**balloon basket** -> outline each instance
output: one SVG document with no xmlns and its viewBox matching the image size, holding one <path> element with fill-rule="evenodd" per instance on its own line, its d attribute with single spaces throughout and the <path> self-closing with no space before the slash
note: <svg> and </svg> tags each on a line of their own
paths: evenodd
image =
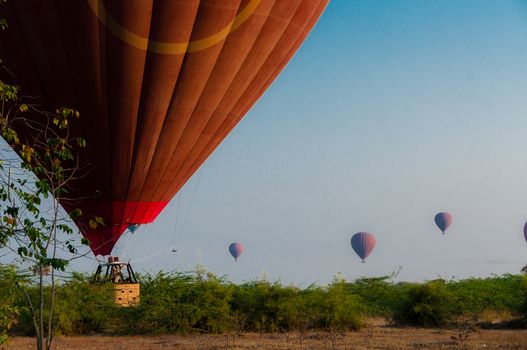
<svg viewBox="0 0 527 350">
<path fill-rule="evenodd" d="M 112 284 L 113 288 L 114 304 L 124 307 L 135 306 L 139 304 L 140 300 L 140 285 L 130 264 L 129 263 L 121 262 L 118 257 L 109 257 L 107 263 L 100 264 L 97 269 L 92 282 L 94 284 Z"/>
</svg>

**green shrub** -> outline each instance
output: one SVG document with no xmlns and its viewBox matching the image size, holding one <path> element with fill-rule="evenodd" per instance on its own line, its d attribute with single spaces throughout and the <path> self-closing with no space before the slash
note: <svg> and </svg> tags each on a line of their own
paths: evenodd
<svg viewBox="0 0 527 350">
<path fill-rule="evenodd" d="M 94 332 L 103 332 L 111 318 L 112 310 L 117 308 L 113 302 L 113 291 L 111 285 L 92 285 L 88 276 L 80 274 L 74 274 L 68 281 L 56 286 L 56 290 L 54 320 L 54 330 L 56 334 L 63 335 L 69 335 L 86 334 Z M 17 331 L 27 335 L 34 336 L 35 331 L 31 314 L 28 308 L 24 307 L 20 313 L 16 327 Z M 38 289 L 35 287 L 27 290 L 28 294 L 35 304 L 38 297 Z M 44 290 L 44 297 L 49 299 L 51 291 L 47 286 Z M 18 301 L 19 306 L 28 304 L 25 298 L 21 298 Z M 49 314 L 48 310 L 44 310 L 43 316 L 46 320 Z"/>
<path fill-rule="evenodd" d="M 404 292 L 403 284 L 396 285 L 389 280 L 393 278 L 393 276 L 387 275 L 388 276 L 374 277 L 370 278 L 364 277 L 358 279 L 352 283 L 349 284 L 349 289 L 351 293 L 357 295 L 361 300 L 364 306 L 365 312 L 368 316 L 383 317 L 389 319 L 393 318 L 395 313 L 399 308 Z"/>
<path fill-rule="evenodd" d="M 11 329 L 17 320 L 21 311 L 21 307 L 17 303 L 21 296 L 20 292 L 17 288 L 16 283 L 22 282 L 23 278 L 18 274 L 16 269 L 12 266 L 0 265 L 0 344 L 6 343 L 8 339 L 8 334 Z"/>
<path fill-rule="evenodd" d="M 357 330 L 363 326 L 363 318 L 366 308 L 363 303 L 363 300 L 357 295 L 351 293 L 348 284 L 345 280 L 337 280 L 336 278 L 328 288 L 324 299 L 325 309 L 323 326 L 327 329 L 342 331 Z"/>
<path fill-rule="evenodd" d="M 76 274 L 58 286 L 55 318 L 56 332 L 65 335 L 88 334 L 93 332 L 111 334 L 164 334 L 201 332 L 212 333 L 251 331 L 261 332 L 296 331 L 303 333 L 311 328 L 333 332 L 355 330 L 361 327 L 365 315 L 393 319 L 397 324 L 431 327 L 447 327 L 458 315 L 482 317 L 493 312 L 521 316 L 527 321 L 527 277 L 512 275 L 495 276 L 482 279 L 470 279 L 447 282 L 440 280 L 423 283 L 392 283 L 388 277 L 362 278 L 350 283 L 336 278 L 328 287 L 313 285 L 303 288 L 264 281 L 251 281 L 237 286 L 201 269 L 191 273 L 162 273 L 141 276 L 141 302 L 139 306 L 124 308 L 114 305 L 112 285 L 91 285 L 89 276 Z M 15 286 L 15 280 L 26 285 L 31 282 L 10 268 L 0 267 L 0 331 L 3 336 L 11 325 L 20 333 L 31 335 L 34 331 L 26 300 Z M 28 291 L 31 298 L 37 298 L 38 288 L 29 286 Z M 50 291 L 47 287 L 44 291 L 47 297 Z"/>
<path fill-rule="evenodd" d="M 443 327 L 451 323 L 452 319 L 460 312 L 456 304 L 454 296 L 448 290 L 443 280 L 437 280 L 419 284 L 406 284 L 404 296 L 398 309 L 394 315 L 394 319 L 398 324 L 426 327 Z"/>
<path fill-rule="evenodd" d="M 155 276 L 142 276 L 141 305 L 137 308 L 136 323 L 137 333 L 172 333 L 176 332 L 183 333 L 194 331 L 212 333 L 221 333 L 230 329 L 230 311 L 229 302 L 231 298 L 233 289 L 232 285 L 217 277 L 212 274 L 199 272 L 195 274 L 168 274 L 160 273 Z"/>
<path fill-rule="evenodd" d="M 113 290 L 111 284 L 103 285 L 95 285 L 90 283 L 90 279 L 87 276 L 79 274 L 74 274 L 68 282 L 57 289 L 56 308 L 55 316 L 56 318 L 56 326 L 55 331 L 59 334 L 67 335 L 86 334 L 94 332 L 102 332 L 107 327 L 109 318 L 108 316 L 116 307 L 113 301 Z"/>
<path fill-rule="evenodd" d="M 507 274 L 502 276 L 495 276 L 488 278 L 472 278 L 456 281 L 451 281 L 447 283 L 448 290 L 455 296 L 459 306 L 463 313 L 477 316 L 481 316 L 486 311 L 492 311 L 496 313 L 504 312 L 514 314 L 518 314 L 522 303 L 525 298 L 522 294 L 522 276 Z"/>
<path fill-rule="evenodd" d="M 254 330 L 261 333 L 278 331 L 279 327 L 277 313 L 278 315 L 278 306 L 281 294 L 282 286 L 278 283 L 270 283 L 266 281 L 252 281 L 234 287 L 233 294 L 230 304 L 233 312 L 245 319 L 244 328 Z"/>
</svg>

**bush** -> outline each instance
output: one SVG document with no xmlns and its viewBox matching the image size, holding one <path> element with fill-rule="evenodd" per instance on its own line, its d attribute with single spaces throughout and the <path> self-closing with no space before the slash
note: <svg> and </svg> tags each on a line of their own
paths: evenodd
<svg viewBox="0 0 527 350">
<path fill-rule="evenodd" d="M 21 282 L 23 278 L 19 276 L 16 269 L 12 266 L 0 265 L 0 344 L 6 343 L 8 339 L 8 333 L 18 319 L 21 309 L 17 304 L 17 302 L 21 297 L 19 290 L 16 287 L 16 283 Z"/>
<path fill-rule="evenodd" d="M 56 308 L 55 316 L 57 321 L 55 331 L 59 334 L 67 335 L 86 334 L 94 332 L 102 332 L 108 325 L 108 316 L 116 307 L 113 301 L 113 290 L 111 284 L 101 285 L 97 285 L 91 284 L 87 276 L 79 274 L 74 274 L 68 282 L 57 289 Z"/>
<path fill-rule="evenodd" d="M 481 317 L 486 313 L 496 314 L 501 313 L 517 314 L 521 307 L 522 303 L 525 299 L 521 286 L 522 282 L 522 276 L 507 274 L 502 276 L 496 276 L 481 279 L 477 278 L 473 278 L 457 281 L 450 281 L 447 285 L 448 290 L 456 297 L 459 306 L 463 313 Z"/>
<path fill-rule="evenodd" d="M 383 317 L 388 319 L 392 319 L 401 302 L 404 298 L 404 288 L 401 287 L 405 284 L 394 285 L 390 280 L 393 276 L 388 275 L 385 276 L 369 278 L 363 277 L 358 279 L 354 282 L 349 284 L 349 289 L 351 293 L 359 296 L 363 304 L 367 315 L 377 317 Z"/>
<path fill-rule="evenodd" d="M 231 326 L 229 302 L 232 296 L 233 286 L 212 274 L 199 271 L 194 274 L 169 274 L 160 273 L 154 277 L 148 275 L 143 277 L 140 306 L 136 308 L 137 314 L 132 318 L 136 324 L 135 333 L 183 333 L 194 332 L 219 333 L 229 330 Z"/>
<path fill-rule="evenodd" d="M 449 292 L 443 280 L 436 280 L 421 284 L 407 284 L 405 288 L 405 294 L 402 300 L 399 308 L 394 315 L 394 320 L 400 324 L 427 327 L 443 327 L 450 324 L 454 317 L 459 314 L 459 310 L 454 298 L 453 294 Z"/>
<path fill-rule="evenodd" d="M 260 333 L 266 332 L 270 332 L 278 330 L 278 325 L 276 322 L 277 307 L 276 309 L 277 291 L 281 288 L 277 283 L 273 284 L 266 281 L 252 281 L 234 287 L 233 294 L 230 307 L 234 314 L 244 320 L 242 328 L 254 330 Z"/>
<path fill-rule="evenodd" d="M 113 302 L 113 291 L 111 285 L 92 285 L 88 276 L 80 274 L 73 274 L 69 281 L 61 285 L 56 286 L 56 291 L 54 319 L 55 333 L 61 335 L 69 335 L 86 334 L 94 332 L 101 332 L 105 329 L 112 318 L 112 310 L 117 308 Z M 20 332 L 27 335 L 34 336 L 35 331 L 31 314 L 28 308 L 24 307 L 21 311 L 16 328 Z M 28 294 L 35 304 L 38 297 L 38 290 L 36 287 L 28 289 Z M 45 298 L 49 298 L 50 289 L 45 287 L 44 292 Z M 19 305 L 26 305 L 27 303 L 24 297 L 18 300 Z M 43 316 L 46 320 L 49 314 L 45 309 Z"/>
<path fill-rule="evenodd" d="M 490 311 L 522 315 L 527 325 L 527 277 L 508 275 L 446 282 L 439 280 L 422 283 L 392 283 L 388 277 L 362 278 L 352 283 L 337 278 L 327 287 L 312 285 L 308 287 L 284 286 L 277 282 L 252 281 L 237 286 L 202 269 L 192 273 L 161 273 L 141 276 L 141 302 L 139 306 L 124 308 L 114 305 L 112 285 L 91 285 L 89 276 L 76 274 L 58 286 L 55 319 L 57 333 L 67 335 L 96 333 L 117 334 L 163 334 L 203 332 L 216 333 L 251 331 L 261 332 L 292 331 L 300 332 L 302 337 L 309 329 L 327 330 L 333 334 L 358 329 L 362 326 L 365 315 L 390 318 L 399 324 L 429 327 L 442 327 L 450 325 L 460 315 L 481 316 Z M 0 267 L 0 330 L 4 336 L 11 325 L 23 334 L 32 334 L 34 330 L 24 297 L 15 286 L 15 281 L 26 284 L 30 282 L 11 268 Z M 38 288 L 27 288 L 32 298 L 37 298 Z"/>
<path fill-rule="evenodd" d="M 360 297 L 350 292 L 348 284 L 345 280 L 339 280 L 335 279 L 327 290 L 327 293 L 324 298 L 325 302 L 324 322 L 323 324 L 324 328 L 332 330 L 340 331 L 359 330 L 363 325 L 363 316 L 365 312 L 365 308 Z"/>
</svg>

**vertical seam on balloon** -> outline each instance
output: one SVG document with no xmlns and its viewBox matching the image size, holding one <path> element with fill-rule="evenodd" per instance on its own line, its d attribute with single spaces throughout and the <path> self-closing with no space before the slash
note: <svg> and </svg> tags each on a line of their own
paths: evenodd
<svg viewBox="0 0 527 350">
<path fill-rule="evenodd" d="M 67 67 L 69 80 L 70 80 L 71 87 L 73 88 L 72 94 L 74 98 L 74 103 L 76 107 L 75 108 L 78 106 L 78 101 L 75 89 L 76 85 L 74 81 L 74 78 L 72 73 L 73 71 L 71 67 L 71 57 L 67 48 L 64 32 L 63 26 L 64 24 L 61 18 L 60 14 L 60 10 L 57 1 L 55 1 L 55 8 L 58 15 L 59 24 L 59 28 L 61 33 L 61 37 L 64 49 L 64 53 L 66 57 Z"/>
<path fill-rule="evenodd" d="M 310 31 L 309 29 L 304 35 L 301 30 L 297 38 L 293 43 L 281 63 L 275 68 L 267 81 L 263 83 L 256 93 L 252 98 L 252 101 L 259 96 L 272 84 L 275 79 L 285 67 L 290 58 L 293 56 L 295 51 L 300 47 L 307 37 Z M 323 12 L 328 3 L 328 0 L 322 0 L 312 14 L 308 21 L 305 22 L 304 28 L 313 28 L 313 25 Z M 229 132 L 242 120 L 239 116 L 235 116 L 228 127 Z M 242 116 L 246 114 L 250 109 L 251 103 L 249 103 L 249 107 L 244 109 L 240 114 Z M 214 146 L 208 156 L 222 143 L 220 142 Z M 231 111 L 230 115 L 234 115 Z"/>
<path fill-rule="evenodd" d="M 290 59 L 294 54 L 302 45 L 311 31 L 314 27 L 314 25 L 323 12 L 326 7 L 328 3 L 328 0 L 323 0 L 319 2 L 319 6 L 315 8 L 315 9 L 308 21 L 306 21 L 302 31 L 300 31 L 298 36 L 291 46 L 288 52 L 278 66 L 273 70 L 273 74 L 270 76 L 278 76 L 282 70 L 284 70 Z M 275 78 L 270 78 L 263 83 L 257 91 L 252 97 L 252 102 L 259 98 L 258 97 L 262 95 L 264 91 L 268 89 L 270 85 L 274 82 Z M 245 115 L 250 109 L 252 105 L 249 103 L 242 111 L 239 115 Z M 239 123 L 240 119 L 236 121 L 232 127 L 233 128 Z M 310 28 L 304 32 L 305 28 Z"/>
<path fill-rule="evenodd" d="M 153 171 L 152 165 L 156 158 L 157 150 L 161 146 L 159 142 L 163 134 L 163 131 L 168 118 L 170 117 L 171 107 L 177 98 L 176 94 L 178 89 L 178 83 L 179 77 L 181 73 L 184 69 L 186 60 L 189 57 L 187 52 L 184 52 L 182 61 L 176 79 L 167 110 L 164 117 L 162 126 L 156 141 L 156 143 L 152 157 L 148 165 L 148 169 L 146 173 L 146 178 L 150 176 L 151 171 Z M 145 190 L 146 179 L 143 182 L 139 196 L 138 201 L 142 201 L 149 202 L 145 210 L 145 213 L 152 209 L 152 203 L 150 203 L 153 199 L 155 191 L 151 194 L 149 198 L 145 198 L 144 190 Z M 196 20 L 198 16 L 200 10 L 201 4 L 201 0 L 197 7 L 192 28 L 189 34 L 189 40 L 192 36 L 192 33 L 198 24 Z M 137 210 L 135 214 L 137 215 Z"/>
<path fill-rule="evenodd" d="M 100 24 L 98 20 L 95 20 L 95 27 L 96 35 L 91 39 L 94 40 L 93 45 L 96 49 L 97 63 L 95 71 L 96 77 L 95 83 L 96 83 L 99 90 L 98 100 L 98 104 L 95 109 L 96 113 L 99 114 L 98 119 L 105 125 L 99 128 L 100 132 L 104 134 L 105 144 L 105 161 L 102 170 L 98 172 L 101 174 L 109 174 L 111 170 L 111 165 L 113 160 L 113 156 L 109 149 L 111 140 L 110 139 L 110 132 L 108 116 L 109 116 L 108 106 L 106 66 L 106 42 L 105 29 Z M 107 196 L 111 196 L 111 191 L 113 180 L 111 176 L 108 176 L 109 180 L 109 184 L 103 184 L 104 188 L 96 188 L 97 182 L 93 182 L 94 187 L 93 190 L 100 192 Z M 81 113 L 81 123 L 84 123 L 85 117 Z M 95 193 L 91 193 L 90 196 L 96 195 Z M 86 147 L 91 147 L 89 143 Z"/>
<path fill-rule="evenodd" d="M 117 212 L 112 211 L 112 221 L 113 223 L 116 217 L 120 223 L 126 222 L 125 214 L 126 212 L 127 200 L 129 183 L 129 179 L 131 175 L 133 155 L 135 143 L 135 137 L 137 126 L 137 120 L 139 116 L 140 107 L 138 104 L 135 117 L 135 124 L 130 119 L 128 122 L 133 131 L 129 134 L 124 134 L 126 140 L 130 142 L 130 148 L 124 148 L 127 158 L 129 154 L 129 162 L 123 164 L 119 170 L 125 172 L 125 184 L 124 191 L 121 198 L 115 198 L 115 190 L 116 186 L 112 186 L 112 201 L 116 199 L 123 202 L 122 209 Z M 140 88 L 139 97 L 141 96 L 142 84 L 144 78 L 145 66 L 148 52 L 144 51 L 144 59 L 142 65 L 141 77 L 139 83 Z M 148 36 L 150 33 L 152 15 L 150 16 L 146 19 L 150 22 L 148 26 Z M 116 45 L 120 52 L 127 50 L 124 46 Z M 116 164 L 115 159 L 112 162 L 112 178 Z M 150 11 L 152 14 L 153 6 L 153 0 L 150 3 Z M 135 112 L 132 107 L 130 110 L 130 115 Z M 104 6 L 100 1 L 100 6 Z M 129 146 L 127 144 L 122 146 Z"/>
<path fill-rule="evenodd" d="M 254 39 L 251 44 L 251 45 L 242 61 L 238 67 L 231 80 L 229 86 L 235 81 L 240 71 L 247 59 L 251 53 L 255 45 L 261 37 L 261 32 L 269 18 L 267 15 L 265 19 L 254 37 Z M 175 185 L 178 178 L 184 174 L 179 175 L 182 168 L 190 155 L 190 153 L 188 153 L 174 173 L 177 175 L 169 184 L 168 188 L 171 189 Z M 209 118 L 200 132 L 201 132 L 205 129 L 212 119 L 216 116 L 217 108 L 221 103 L 225 96 L 227 92 L 229 87 L 227 87 L 224 92 L 215 108 L 210 115 Z M 225 47 L 225 45 L 228 41 L 230 37 L 227 37 L 223 45 L 222 50 L 218 56 L 220 58 Z M 176 154 L 175 151 L 171 156 L 169 164 L 173 161 Z M 269 10 L 267 14 L 271 13 L 272 9 L 277 2 L 273 2 L 273 6 Z M 199 136 L 193 143 L 192 146 L 195 146 L 199 140 Z M 189 121 L 190 122 L 193 118 L 196 110 L 194 110 Z M 216 68 L 216 64 L 211 72 L 211 76 Z M 198 101 L 197 106 L 198 106 L 201 99 L 201 95 Z M 174 195 L 174 191 L 170 191 L 170 195 Z M 206 83 L 204 90 L 208 87 Z"/>
<path fill-rule="evenodd" d="M 195 105 L 194 104 L 192 112 L 190 115 L 183 128 L 183 131 L 180 136 L 170 157 L 171 158 L 173 153 L 177 152 L 178 147 L 182 137 L 183 133 L 187 126 L 192 116 L 192 114 L 195 110 L 204 91 L 208 80 L 210 75 L 205 82 L 205 84 L 201 90 L 198 98 Z M 150 200 L 154 198 L 158 191 L 162 181 L 163 180 L 168 169 L 168 164 L 166 164 L 163 169 L 160 179 L 154 190 L 150 196 Z M 226 40 L 222 40 L 218 45 L 222 45 L 215 60 L 211 68 L 210 72 L 212 72 L 223 49 Z M 185 61 L 188 57 L 186 53 L 182 67 L 185 65 Z M 176 82 L 175 92 L 177 91 L 178 85 Z M 141 195 L 141 200 L 143 200 L 143 192 Z M 240 0 L 240 2 L 238 6 L 242 5 Z M 231 21 L 231 25 L 235 22 Z M 169 107 L 169 112 L 171 109 Z M 236 14 L 233 16 L 236 17 Z"/>
<path fill-rule="evenodd" d="M 160 145 L 159 143 L 166 123 L 170 113 L 172 105 L 177 97 L 176 94 L 177 93 L 179 76 L 184 69 L 186 60 L 187 60 L 188 56 L 187 52 L 185 52 L 178 72 L 167 110 L 164 117 L 162 126 L 156 141 L 156 143 L 152 157 L 148 165 L 148 168 L 146 174 L 147 179 L 153 170 L 152 165 L 156 158 L 157 150 Z M 198 22 L 196 20 L 198 16 L 201 3 L 197 5 L 192 28 L 189 34 L 189 40 L 192 36 L 194 29 Z M 145 196 L 144 194 L 146 178 L 142 185 L 138 200 L 143 201 Z M 151 204 L 148 204 L 145 211 L 151 210 Z M 146 201 L 150 201 L 153 199 L 152 194 Z"/>
<path fill-rule="evenodd" d="M 108 35 L 106 26 L 99 26 L 99 33 L 102 32 L 104 40 L 99 42 L 99 47 L 104 49 L 103 50 L 100 55 L 104 58 L 100 61 L 105 68 L 101 67 L 101 87 L 105 87 L 101 93 L 104 97 L 105 101 L 107 102 L 105 107 L 107 126 L 109 133 L 111 136 L 111 130 L 112 122 L 110 106 L 109 70 L 108 66 L 109 54 L 109 44 Z M 112 151 L 112 141 L 110 136 L 108 139 L 109 164 L 107 164 L 108 168 L 108 172 L 110 179 L 110 187 L 103 190 L 109 192 L 102 195 L 105 196 L 109 199 L 110 203 L 113 201 L 113 189 L 115 182 L 113 175 L 113 167 L 115 155 Z M 104 215 L 110 215 L 110 218 L 103 218 L 108 220 L 112 220 L 113 214 L 113 207 Z"/>
<path fill-rule="evenodd" d="M 45 87 L 43 80 L 37 67 L 37 65 L 33 56 L 31 48 L 32 46 L 30 45 L 26 36 L 26 33 L 22 24 L 22 22 L 18 13 L 18 10 L 14 1 L 12 6 L 15 16 L 20 28 L 22 32 L 22 37 L 24 41 L 27 51 L 30 55 L 31 62 L 33 63 L 34 70 L 37 76 L 45 100 L 49 107 L 51 105 L 50 98 Z"/>
<path fill-rule="evenodd" d="M 139 201 L 129 201 L 131 179 L 132 179 L 135 166 L 136 157 L 135 156 L 136 150 L 138 126 L 140 121 L 139 119 L 142 113 L 143 87 L 147 64 L 149 59 L 149 52 L 150 51 L 146 50 L 145 59 L 143 65 L 143 71 L 141 80 L 139 98 L 139 102 L 137 110 L 137 115 L 135 119 L 135 129 L 133 133 L 133 143 L 131 152 L 131 156 L 126 187 L 126 192 L 123 199 L 124 205 L 123 215 L 122 222 L 128 221 L 128 218 L 124 217 L 128 205 L 135 205 L 132 216 L 134 218 L 136 217 L 139 206 Z M 153 0 L 152 0 L 151 7 L 151 14 L 149 18 L 150 22 L 148 32 L 148 37 L 149 39 L 152 30 L 153 22 L 152 20 L 154 15 L 155 5 Z"/>
<path fill-rule="evenodd" d="M 183 58 L 177 74 L 176 76 L 168 106 L 164 114 L 163 122 L 160 129 L 155 142 L 155 146 L 151 156 L 148 162 L 146 172 L 145 171 L 146 177 L 142 182 L 137 200 L 141 201 L 143 197 L 143 193 L 146 179 L 150 173 L 152 164 L 154 160 L 159 141 L 167 118 L 170 110 L 170 106 L 173 102 L 176 97 L 175 95 L 177 87 L 177 81 L 182 69 L 184 65 L 185 59 L 188 56 L 185 54 Z M 189 40 L 196 23 L 197 15 L 199 11 L 199 3 L 196 7 L 196 10 L 193 23 L 192 28 L 189 33 Z M 137 214 L 137 206 L 134 215 L 135 217 Z M 128 191 L 130 188 L 130 182 L 128 186 Z M 130 194 L 127 193 L 127 200 Z M 148 60 L 148 54 L 147 57 Z"/>
<path fill-rule="evenodd" d="M 196 164 L 203 156 L 206 160 L 213 152 L 223 141 L 218 142 L 218 144 L 214 145 L 214 140 L 218 138 L 216 132 L 211 138 L 206 148 L 200 153 L 186 173 L 182 179 L 178 183 L 175 188 L 181 188 L 184 184 L 185 179 L 188 175 L 192 173 L 192 169 L 199 168 L 200 165 Z M 219 138 L 222 139 L 222 135 L 228 135 L 239 122 L 242 119 L 237 116 L 233 117 L 233 122 L 228 123 L 228 116 L 233 114 L 231 108 L 231 112 L 227 114 L 227 118 L 225 120 L 229 126 L 224 130 L 228 130 L 227 132 L 223 132 Z M 305 23 L 304 29 L 310 23 L 313 18 L 319 18 L 317 17 L 319 7 L 315 7 L 311 16 Z M 277 41 L 278 42 L 282 37 L 285 32 L 289 27 L 287 24 L 284 29 Z M 262 62 L 262 67 L 267 61 L 267 60 L 272 54 L 275 49 L 274 47 L 270 52 L 266 60 Z M 238 98 L 238 102 L 234 103 L 233 110 L 242 98 L 243 94 Z M 274 74 L 275 70 L 273 72 L 270 76 L 275 78 L 271 78 L 271 82 L 278 76 Z M 295 41 L 294 39 L 290 47 L 295 47 Z M 217 130 L 222 130 L 223 123 L 222 123 Z M 290 53 L 289 53 L 284 57 L 290 57 Z M 212 147 L 210 151 L 207 150 L 209 146 Z M 251 82 L 256 78 L 256 74 Z M 241 114 L 242 116 L 246 114 L 247 112 Z M 297 7 L 297 12 L 300 7 Z M 266 83 L 261 86 L 264 86 L 268 83 Z M 301 33 L 300 31 L 299 35 L 300 37 Z M 291 22 L 291 19 L 288 21 Z"/>
<path fill-rule="evenodd" d="M 58 15 L 59 24 L 59 28 L 61 33 L 61 37 L 64 49 L 64 53 L 66 57 L 68 73 L 68 75 L 73 91 L 71 92 L 74 98 L 75 109 L 77 109 L 79 105 L 78 100 L 76 93 L 76 87 L 77 85 L 74 79 L 74 77 L 71 62 L 71 58 L 66 42 L 64 32 L 64 23 L 62 19 L 60 10 L 57 1 L 55 1 L 55 8 Z M 82 131 L 82 123 L 79 123 L 81 131 Z M 81 132 L 82 135 L 85 134 Z"/>
<path fill-rule="evenodd" d="M 99 91 L 99 105 L 96 105 L 95 109 L 99 115 L 99 120 L 103 122 L 106 127 L 101 127 L 100 129 L 104 134 L 106 141 L 106 146 L 105 153 L 107 153 L 106 160 L 103 167 L 104 173 L 111 173 L 113 161 L 113 156 L 110 150 L 110 146 L 111 142 L 110 137 L 110 128 L 108 98 L 107 73 L 106 58 L 107 60 L 106 37 L 106 28 L 100 25 L 99 21 L 96 19 L 95 28 L 97 34 L 94 38 L 95 42 L 92 44 L 98 48 L 96 55 L 99 63 L 95 68 L 95 74 L 97 74 L 95 83 L 97 84 Z M 103 184 L 104 188 L 100 188 L 94 187 L 94 190 L 99 191 L 107 198 L 111 199 L 113 184 L 113 180 L 112 176 L 108 176 L 109 180 L 106 184 Z M 81 123 L 83 117 L 81 114 Z M 96 194 L 90 194 L 91 197 Z M 95 181 L 92 185 L 96 185 Z"/>
<path fill-rule="evenodd" d="M 297 37 L 292 41 L 290 46 L 287 52 L 284 56 L 279 65 L 273 70 L 268 79 L 261 84 L 260 88 L 250 95 L 249 101 L 255 101 L 274 82 L 281 72 L 287 65 L 294 54 L 301 46 L 309 34 L 312 28 L 304 34 L 304 29 L 309 28 L 309 25 L 313 19 L 314 20 L 318 19 L 328 2 L 323 6 L 315 7 L 311 15 L 301 28 L 303 29 L 299 31 Z M 242 109 L 241 115 L 245 115 L 250 109 L 253 103 L 249 103 L 247 106 Z M 233 110 L 230 114 L 234 115 Z M 320 4 L 324 4 L 321 1 Z"/>
<path fill-rule="evenodd" d="M 207 87 L 208 82 L 210 81 L 210 77 L 218 63 L 218 61 L 223 52 L 227 38 L 223 38 L 225 39 L 221 42 L 221 47 L 212 66 L 205 82 L 198 98 L 189 117 L 186 122 L 182 132 L 172 153 L 169 159 L 171 160 L 178 151 L 181 141 L 188 126 L 191 121 L 193 116 L 200 101 Z M 165 166 L 159 182 L 156 187 L 152 195 L 154 197 L 158 194 L 159 188 L 169 169 L 170 165 L 169 166 L 170 160 Z M 240 2 L 238 6 L 242 5 L 240 0 Z M 231 25 L 235 22 L 232 20 Z"/>
<path fill-rule="evenodd" d="M 174 191 L 176 191 L 182 187 L 184 183 L 191 175 L 186 175 L 192 172 L 191 169 L 197 166 L 195 164 L 198 160 L 203 152 L 200 152 L 195 158 L 191 165 L 186 169 L 184 174 L 173 180 L 169 187 L 174 187 Z M 212 133 L 207 142 L 203 151 L 205 151 L 210 143 L 214 140 L 217 134 L 218 130 L 221 130 L 226 120 L 228 120 L 230 113 L 226 111 L 224 121 L 219 124 L 218 128 Z M 236 80 L 238 74 L 245 63 L 247 58 L 251 54 L 252 48 L 240 66 L 236 75 L 232 81 Z M 262 62 L 259 68 L 261 68 L 265 63 L 276 47 L 274 46 L 269 52 L 266 58 Z M 204 152 L 208 153 L 205 157 L 205 161 L 212 153 L 222 142 L 221 140 L 217 145 L 213 147 L 211 152 Z M 263 28 L 264 30 L 265 22 L 261 28 L 254 42 L 252 47 L 260 38 Z M 283 35 L 283 34 L 287 29 L 289 25 L 287 23 L 284 28 L 277 40 L 277 43 Z M 302 1 L 299 1 L 294 11 L 293 16 L 300 7 Z M 237 102 L 243 95 L 243 91 L 239 96 Z M 256 75 L 257 75 L 257 71 L 253 76 L 253 80 Z M 271 8 L 269 13 L 272 13 L 273 8 Z M 246 86 L 246 88 L 250 85 L 250 81 Z M 234 102 L 233 107 L 238 103 Z M 229 135 L 230 131 L 225 134 L 225 135 Z M 201 165 L 197 165 L 198 170 Z M 273 5 L 273 7 L 276 5 L 276 1 Z M 268 18 L 266 18 L 267 23 Z"/>
</svg>

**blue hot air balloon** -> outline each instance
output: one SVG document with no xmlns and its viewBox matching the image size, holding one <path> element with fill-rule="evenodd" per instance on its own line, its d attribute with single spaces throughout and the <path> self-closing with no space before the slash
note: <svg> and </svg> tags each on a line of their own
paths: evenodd
<svg viewBox="0 0 527 350">
<path fill-rule="evenodd" d="M 435 222 L 443 234 L 445 233 L 445 232 L 451 224 L 452 222 L 452 216 L 450 213 L 446 212 L 441 212 L 435 215 Z"/>
<path fill-rule="evenodd" d="M 239 243 L 236 242 L 229 245 L 229 251 L 231 255 L 235 258 L 235 261 L 237 261 L 237 258 L 242 254 L 244 250 L 244 246 L 240 243 Z"/>
<path fill-rule="evenodd" d="M 136 233 L 134 232 L 142 225 L 138 224 L 131 224 L 127 226 L 128 230 L 132 233 Z"/>
<path fill-rule="evenodd" d="M 376 240 L 373 234 L 366 232 L 360 232 L 353 235 L 351 239 L 351 245 L 356 254 L 361 258 L 363 263 L 365 263 L 365 260 L 370 254 L 373 250 L 376 244 Z"/>
</svg>

